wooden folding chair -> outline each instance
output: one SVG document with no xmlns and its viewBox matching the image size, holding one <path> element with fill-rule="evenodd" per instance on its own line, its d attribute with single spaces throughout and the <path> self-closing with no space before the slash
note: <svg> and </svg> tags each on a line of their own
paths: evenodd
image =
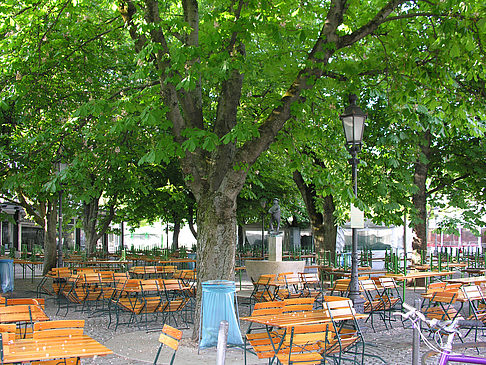
<svg viewBox="0 0 486 365">
<path fill-rule="evenodd" d="M 303 286 L 301 292 L 303 297 L 311 297 L 315 298 L 315 303 L 317 303 L 321 308 L 322 306 L 324 292 L 320 278 L 318 273 L 299 273 L 300 279 Z"/>
<path fill-rule="evenodd" d="M 136 279 L 128 279 L 128 280 L 116 282 L 115 291 L 109 305 L 109 322 L 108 327 L 110 327 L 112 320 L 112 310 L 116 317 L 115 332 L 120 324 L 120 314 L 126 312 L 130 314 L 129 320 L 125 324 L 132 324 L 136 315 L 138 315 L 143 308 L 144 304 L 141 293 L 140 280 Z"/>
<path fill-rule="evenodd" d="M 364 353 L 364 341 L 358 323 L 352 301 L 348 299 L 342 300 L 334 300 L 323 303 L 324 310 L 327 310 L 331 319 L 332 325 L 329 329 L 334 331 L 333 336 L 327 336 L 325 341 L 319 342 L 324 359 L 331 358 L 339 363 L 344 359 L 346 359 L 345 355 L 353 353 L 354 359 L 350 359 L 352 362 L 363 363 Z M 358 347 L 361 343 L 361 351 L 358 351 Z M 356 361 L 356 358 L 361 355 L 360 360 Z"/>
<path fill-rule="evenodd" d="M 159 284 L 159 280 L 155 279 L 146 279 L 140 281 L 141 291 L 141 299 L 143 302 L 143 306 L 140 311 L 141 316 L 145 315 L 145 326 L 148 331 L 148 318 L 149 314 L 155 315 L 156 318 L 162 303 L 161 290 Z"/>
<path fill-rule="evenodd" d="M 391 323 L 392 319 L 392 312 L 397 311 L 401 311 L 403 303 L 402 296 L 401 298 L 399 287 L 396 283 L 394 277 L 381 277 L 378 279 L 382 290 L 381 295 L 385 303 L 385 307 L 384 310 L 387 314 L 387 318 L 391 328 L 392 327 Z"/>
<path fill-rule="evenodd" d="M 179 345 L 180 341 L 182 337 L 182 331 L 179 330 L 166 324 L 165 323 L 162 329 L 162 333 L 160 334 L 159 339 L 160 344 L 156 356 L 152 365 L 156 365 L 163 346 L 164 344 L 174 350 L 169 364 L 171 365 L 175 362 L 174 361 Z"/>
<path fill-rule="evenodd" d="M 458 290 L 445 290 L 443 291 L 434 293 L 430 300 L 429 304 L 424 313 L 428 318 L 433 319 L 437 319 L 443 321 L 448 320 L 452 320 L 458 315 L 458 311 L 454 306 L 458 296 Z"/>
<path fill-rule="evenodd" d="M 280 300 L 294 298 L 298 298 L 302 296 L 301 287 L 300 289 L 301 283 L 298 274 L 294 274 L 293 272 L 287 272 L 278 274 L 275 282 L 276 286 L 274 293 L 274 297 L 280 299 Z"/>
<path fill-rule="evenodd" d="M 478 285 L 468 285 L 461 287 L 461 291 L 463 296 L 467 301 L 469 305 L 469 309 L 470 313 L 471 313 L 467 319 L 481 321 L 486 326 L 486 299 Z M 466 338 L 472 330 L 475 330 L 475 342 L 477 342 L 477 338 L 478 330 L 484 330 L 484 327 L 472 326 L 468 330 L 465 336 Z"/>
<path fill-rule="evenodd" d="M 34 323 L 33 336 L 33 340 L 51 339 L 55 338 L 83 336 L 85 321 L 83 320 L 56 320 L 52 321 L 38 322 Z M 60 359 L 45 361 L 32 361 L 30 365 L 76 365 L 80 364 L 80 359 L 75 357 L 70 358 Z"/>
<path fill-rule="evenodd" d="M 444 291 L 447 284 L 446 282 L 442 282 L 438 282 L 430 283 L 427 288 L 427 290 L 423 293 L 421 293 L 422 299 L 421 308 L 422 308 L 426 307 L 435 293 L 438 292 Z"/>
<path fill-rule="evenodd" d="M 62 267 L 60 268 L 52 268 L 47 274 L 43 276 L 36 289 L 37 295 L 35 296 L 40 297 L 41 294 L 45 294 L 54 296 L 59 294 L 66 282 L 66 279 L 72 274 L 70 268 L 66 267 Z"/>
<path fill-rule="evenodd" d="M 185 313 L 186 306 L 189 302 L 190 298 L 187 294 L 188 289 L 184 289 L 184 285 L 182 281 L 177 279 L 158 279 L 161 290 L 161 304 L 158 310 L 163 316 L 163 322 L 164 324 L 172 318 L 177 326 L 177 322 L 176 315 L 186 324 L 187 320 L 187 316 L 183 316 Z"/>
<path fill-rule="evenodd" d="M 252 281 L 254 287 L 252 292 L 250 296 L 250 308 L 252 303 L 267 301 L 273 301 L 275 298 L 274 294 L 271 289 L 271 285 L 276 279 L 276 274 L 264 274 L 266 275 L 261 275 L 257 281 Z"/>
<path fill-rule="evenodd" d="M 297 364 L 314 365 L 322 364 L 324 359 L 323 359 L 321 343 L 329 342 L 334 335 L 334 331 L 330 330 L 331 324 L 327 323 L 328 324 L 319 324 L 297 325 L 288 329 L 280 348 L 278 350 L 277 357 L 280 364 L 287 365 Z M 282 346 L 286 351 L 281 351 Z"/>
<path fill-rule="evenodd" d="M 386 329 L 388 329 L 385 312 L 386 314 L 386 308 L 387 308 L 385 300 L 381 293 L 376 286 L 375 282 L 371 279 L 364 280 L 360 280 L 359 285 L 361 290 L 364 294 L 365 298 L 364 308 L 364 312 L 370 314 L 367 320 L 370 319 L 371 327 L 375 332 L 374 323 L 374 315 L 378 315 L 383 321 L 385 325 Z"/>
<path fill-rule="evenodd" d="M 244 356 L 246 365 L 246 355 L 247 343 L 249 343 L 256 356 L 260 359 L 269 359 L 274 357 L 276 348 L 281 340 L 279 336 L 284 332 L 282 330 L 274 331 L 265 327 L 253 327 L 254 322 L 250 322 L 250 324 L 245 335 L 244 341 L 245 351 Z M 268 301 L 255 303 L 251 316 L 254 317 L 273 315 L 277 315 L 282 313 L 284 305 L 284 301 Z"/>
<path fill-rule="evenodd" d="M 331 296 L 336 296 L 347 297 L 349 292 L 349 287 L 350 279 L 339 279 L 335 281 L 330 293 Z"/>
</svg>

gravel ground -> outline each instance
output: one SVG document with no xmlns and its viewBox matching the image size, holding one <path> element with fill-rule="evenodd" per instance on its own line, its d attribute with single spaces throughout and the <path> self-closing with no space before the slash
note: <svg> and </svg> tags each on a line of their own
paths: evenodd
<svg viewBox="0 0 486 365">
<path fill-rule="evenodd" d="M 135 326 L 120 325 L 115 333 L 113 326 L 108 328 L 109 319 L 107 313 L 100 316 L 93 316 L 88 313 L 77 310 L 72 306 L 67 314 L 64 308 L 57 314 L 58 305 L 56 298 L 46 297 L 46 311 L 51 319 L 86 319 L 85 332 L 114 351 L 115 354 L 104 357 L 83 360 L 83 364 L 130 364 L 135 365 L 152 363 L 158 347 L 158 331 L 147 332 L 142 328 Z M 368 354 L 379 356 L 383 361 L 376 358 L 366 357 L 365 364 L 411 364 L 412 328 L 404 328 L 399 322 L 395 322 L 392 329 L 386 329 L 378 318 L 375 321 L 375 332 L 366 324 L 364 337 L 367 344 L 366 350 Z M 175 364 L 216 364 L 216 349 L 212 348 L 198 351 L 196 344 L 190 340 L 193 328 L 183 329 L 183 339 L 176 357 Z M 14 292 L 4 294 L 8 297 L 35 297 L 37 284 L 40 279 L 36 277 L 32 283 L 30 279 L 21 279 L 22 273 L 18 271 Z M 227 349 L 226 358 L 226 364 L 244 364 L 242 349 Z M 407 289 L 407 302 L 412 304 L 416 298 L 420 298 L 419 290 Z M 248 365 L 267 364 L 267 361 L 259 360 L 251 354 L 248 358 Z M 163 364 L 168 363 L 169 351 L 164 349 L 158 363 Z M 241 317 L 249 314 L 248 305 L 240 304 L 238 309 Z M 241 322 L 241 329 L 243 334 L 248 324 Z M 437 358 L 433 359 L 426 364 L 437 364 Z M 426 351 L 426 347 L 422 344 L 422 353 Z M 481 354 L 486 357 L 486 351 L 481 350 Z M 473 340 L 469 338 L 468 342 Z"/>
</svg>

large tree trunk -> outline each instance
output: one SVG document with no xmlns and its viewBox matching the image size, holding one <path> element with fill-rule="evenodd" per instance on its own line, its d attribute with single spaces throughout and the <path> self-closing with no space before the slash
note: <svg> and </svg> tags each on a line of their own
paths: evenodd
<svg viewBox="0 0 486 365">
<path fill-rule="evenodd" d="M 86 252 L 88 257 L 96 252 L 96 248 L 97 242 L 101 236 L 97 232 L 96 226 L 97 228 L 99 209 L 99 204 L 97 198 L 88 203 L 83 203 L 83 211 L 82 224 L 85 235 Z"/>
<path fill-rule="evenodd" d="M 201 303 L 201 283 L 210 280 L 234 280 L 235 255 L 237 223 L 236 220 L 236 199 L 219 193 L 212 193 L 208 191 L 202 195 L 198 201 L 198 213 L 197 217 L 198 235 L 197 272 L 198 277 L 197 296 L 197 303 Z M 199 332 L 198 326 L 194 326 L 193 336 L 194 341 L 198 338 Z M 199 322 L 200 310 L 200 306 L 196 305 L 196 318 Z"/>
<path fill-rule="evenodd" d="M 414 184 L 418 187 L 418 191 L 412 197 L 413 204 L 416 210 L 416 219 L 414 219 L 413 229 L 414 235 L 412 243 L 412 249 L 419 252 L 427 250 L 427 187 L 426 185 L 429 165 L 429 161 L 431 154 L 431 135 L 430 131 L 426 131 L 423 136 L 420 153 L 422 156 L 419 155 L 415 163 Z"/>
<path fill-rule="evenodd" d="M 51 269 L 57 266 L 57 242 L 56 238 L 57 228 L 57 204 L 48 202 L 47 207 L 47 211 L 45 223 L 44 228 L 44 260 L 43 275 L 47 274 Z"/>
<path fill-rule="evenodd" d="M 332 195 L 329 195 L 323 198 L 324 203 L 322 212 L 319 211 L 315 203 L 318 196 L 314 187 L 312 184 L 306 184 L 300 172 L 298 171 L 294 171 L 293 178 L 303 198 L 310 221 L 314 238 L 316 254 L 318 260 L 323 258 L 326 251 L 331 251 L 331 257 L 332 261 L 336 252 L 336 245 L 337 227 L 335 223 L 334 215 L 335 207 Z"/>
<path fill-rule="evenodd" d="M 114 203 L 109 206 L 109 211 L 108 215 L 103 217 L 103 223 L 101 227 L 98 226 L 100 212 L 99 203 L 99 198 L 93 198 L 89 203 L 83 203 L 83 212 L 82 223 L 85 234 L 86 242 L 86 249 L 88 257 L 96 252 L 97 241 L 106 233 L 114 216 Z"/>
<path fill-rule="evenodd" d="M 181 226 L 180 220 L 179 222 L 178 220 L 174 222 L 173 240 L 172 247 L 173 250 L 177 250 L 179 247 L 179 237 Z"/>
</svg>

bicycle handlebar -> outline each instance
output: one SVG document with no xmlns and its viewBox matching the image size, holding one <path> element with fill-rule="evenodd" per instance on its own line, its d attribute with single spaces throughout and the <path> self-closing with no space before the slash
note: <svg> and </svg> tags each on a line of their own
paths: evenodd
<svg viewBox="0 0 486 365">
<path fill-rule="evenodd" d="M 459 319 L 461 320 L 457 320 L 457 325 L 460 327 L 483 327 L 484 325 L 484 323 L 482 321 L 478 320 L 465 320 Z"/>
<path fill-rule="evenodd" d="M 430 319 L 426 318 L 424 314 L 415 308 L 406 303 L 403 303 L 403 308 L 408 311 L 405 313 L 397 312 L 393 314 L 402 316 L 404 319 L 413 318 L 417 318 L 421 321 L 425 322 L 431 327 L 437 327 L 442 330 L 449 332 L 453 332 L 459 327 L 482 327 L 486 325 L 478 320 L 472 320 L 456 319 L 452 321 L 440 321 L 436 319 Z"/>
</svg>

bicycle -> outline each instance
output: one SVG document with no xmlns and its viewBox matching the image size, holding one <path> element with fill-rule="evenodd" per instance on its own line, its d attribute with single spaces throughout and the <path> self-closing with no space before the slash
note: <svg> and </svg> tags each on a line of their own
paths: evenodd
<svg viewBox="0 0 486 365">
<path fill-rule="evenodd" d="M 476 326 L 483 327 L 484 325 L 481 321 L 471 320 L 455 319 L 451 321 L 440 321 L 436 319 L 427 319 L 425 315 L 415 308 L 403 302 L 403 308 L 408 311 L 406 313 L 396 312 L 394 314 L 399 315 L 405 320 L 409 319 L 412 323 L 412 326 L 418 330 L 424 342 L 431 350 L 422 357 L 422 364 L 425 364 L 425 360 L 430 356 L 439 353 L 440 357 L 438 365 L 445 365 L 451 362 L 456 362 L 474 364 L 481 364 L 486 365 L 486 358 L 482 358 L 468 355 L 454 353 L 453 350 L 456 350 L 460 347 L 475 347 L 486 345 L 484 342 L 478 343 L 461 344 L 460 346 L 453 346 L 454 336 L 459 333 L 459 327 L 467 327 Z M 420 322 L 424 322 L 432 329 L 436 329 L 435 333 L 440 339 L 436 340 L 437 346 L 430 341 L 431 340 L 422 334 L 421 329 Z M 438 343 L 442 341 L 442 335 L 447 335 L 447 341 L 441 345 Z"/>
</svg>

